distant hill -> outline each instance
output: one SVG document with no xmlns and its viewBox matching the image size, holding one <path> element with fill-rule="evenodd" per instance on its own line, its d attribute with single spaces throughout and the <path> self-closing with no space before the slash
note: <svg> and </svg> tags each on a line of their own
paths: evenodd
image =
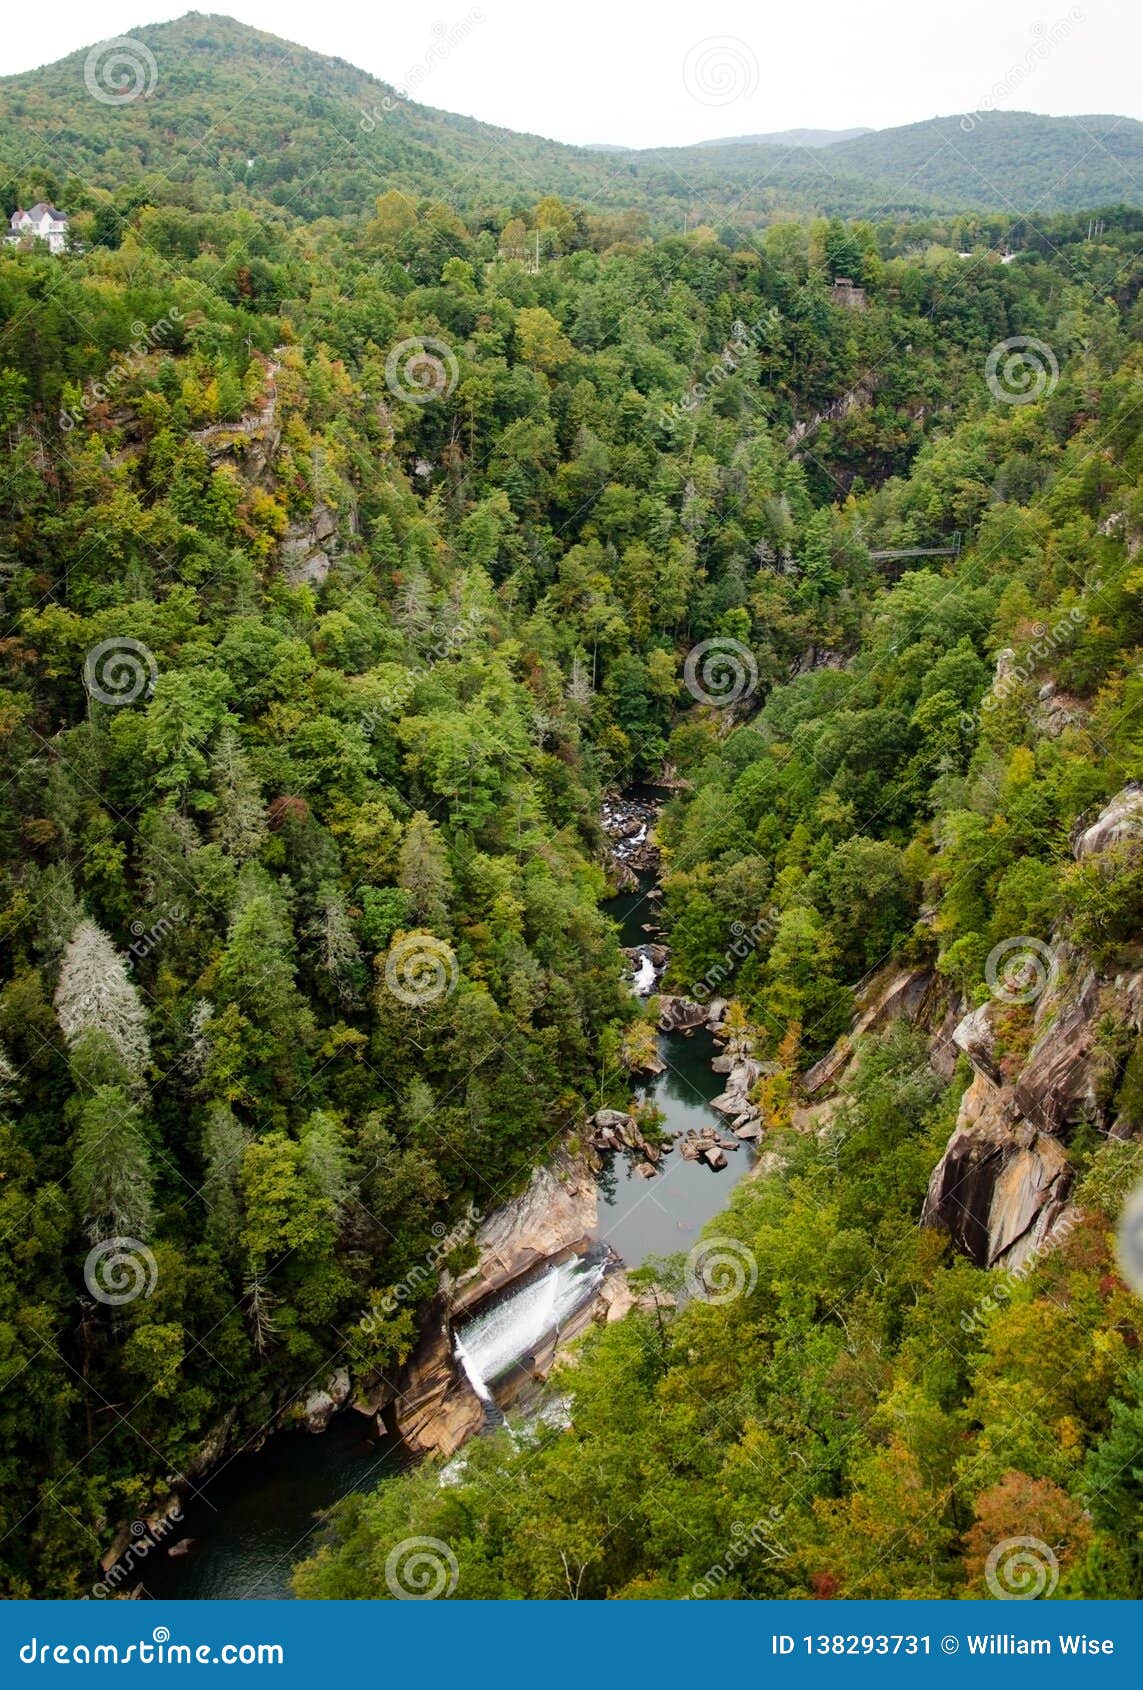
<svg viewBox="0 0 1143 1690">
<path fill-rule="evenodd" d="M 830 162 L 861 175 L 894 182 L 906 179 L 913 187 L 943 200 L 955 199 L 965 206 L 1035 210 L 1073 209 L 1113 199 L 1143 203 L 1143 122 L 1111 115 L 1053 117 L 1021 112 L 992 112 L 939 118 L 903 127 L 877 131 L 830 149 Z"/>
<path fill-rule="evenodd" d="M 842 130 L 831 130 L 807 128 L 797 128 L 776 132 L 740 136 L 699 143 L 702 147 L 753 145 L 789 145 L 813 148 L 830 146 L 874 133 L 870 127 L 858 127 Z"/>
<path fill-rule="evenodd" d="M 548 192 L 609 217 L 634 208 L 647 214 L 654 228 L 679 228 L 685 219 L 749 230 L 782 211 L 807 211 L 846 216 L 902 215 L 973 209 L 1028 211 L 1070 210 L 1143 199 L 1143 123 L 1116 117 L 1060 119 L 1018 113 L 949 118 L 847 138 L 809 129 L 682 148 L 644 150 L 572 147 L 403 100 L 394 88 L 352 66 L 220 16 L 191 13 L 173 22 L 136 29 L 140 97 L 121 103 L 100 97 L 101 55 L 83 49 L 49 66 L 0 80 L 0 193 L 4 211 L 42 197 L 79 210 L 105 189 L 130 203 L 174 201 L 202 209 L 242 206 L 263 215 L 271 207 L 305 220 L 367 217 L 379 194 L 390 188 L 448 203 L 471 219 L 497 227 Z"/>
</svg>

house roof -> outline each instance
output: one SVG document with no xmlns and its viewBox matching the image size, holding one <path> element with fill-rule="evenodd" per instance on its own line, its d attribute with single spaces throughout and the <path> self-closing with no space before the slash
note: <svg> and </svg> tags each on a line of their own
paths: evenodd
<svg viewBox="0 0 1143 1690">
<path fill-rule="evenodd" d="M 66 215 L 47 202 L 38 202 L 31 209 L 29 215 L 34 218 L 41 217 L 46 213 L 55 221 L 66 221 Z"/>
</svg>

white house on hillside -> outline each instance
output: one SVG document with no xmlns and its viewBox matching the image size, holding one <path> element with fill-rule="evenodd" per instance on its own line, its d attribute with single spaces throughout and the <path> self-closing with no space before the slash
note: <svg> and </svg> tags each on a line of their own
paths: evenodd
<svg viewBox="0 0 1143 1690">
<path fill-rule="evenodd" d="M 67 241 L 68 219 L 65 214 L 46 202 L 39 202 L 29 210 L 18 209 L 12 213 L 10 220 L 10 232 L 6 239 L 11 243 L 18 242 L 29 236 L 46 241 L 52 253 L 58 253 L 64 250 Z"/>
</svg>

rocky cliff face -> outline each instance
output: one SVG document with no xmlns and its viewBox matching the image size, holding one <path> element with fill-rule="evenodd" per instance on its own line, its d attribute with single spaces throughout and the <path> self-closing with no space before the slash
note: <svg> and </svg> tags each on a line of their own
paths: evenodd
<svg viewBox="0 0 1143 1690">
<path fill-rule="evenodd" d="M 1044 969 L 1045 988 L 1027 1004 L 1022 991 L 1000 991 L 984 1004 L 971 1009 L 930 969 L 885 969 L 863 985 L 852 1030 L 800 1080 L 804 1104 L 794 1112 L 795 1126 L 812 1132 L 827 1123 L 861 1037 L 904 1017 L 929 1032 L 929 1063 L 943 1077 L 951 1080 L 959 1056 L 968 1056 L 974 1076 L 963 1096 L 954 1132 L 930 1182 L 921 1221 L 948 1231 L 961 1249 L 980 1265 L 1016 1268 L 1049 1241 L 1066 1215 L 1073 1174 L 1065 1146 L 1081 1121 L 1116 1136 L 1129 1136 L 1132 1126 L 1114 1117 L 1113 1104 L 1123 1052 L 1143 1029 L 1143 971 L 1101 975 L 1083 954 L 1058 940 L 1051 947 L 1029 944 Z M 1122 851 L 1143 839 L 1143 782 L 1132 782 L 1093 817 L 1085 817 L 1072 836 L 1073 853 L 1080 863 L 1099 859 L 1108 876 L 1121 872 Z"/>
<path fill-rule="evenodd" d="M 963 1250 L 981 1265 L 1017 1268 L 1049 1240 L 1066 1214 L 1072 1173 L 1065 1146 L 1080 1122 L 1120 1136 L 1132 1129 L 1114 1118 L 1112 1103 L 1125 1039 L 1143 1030 L 1143 972 L 1102 975 L 1075 949 L 1059 942 L 1051 948 L 1045 987 L 1030 1006 L 1014 1013 L 1003 992 L 964 1016 L 953 1031 L 953 1043 L 969 1057 L 975 1075 L 963 1098 L 954 1133 L 932 1177 L 922 1217 L 924 1223 L 945 1228 Z M 1143 837 L 1143 786 L 1133 782 L 1073 836 L 1073 851 L 1080 862 L 1109 853 L 1107 873 L 1117 873 L 1116 848 Z M 1031 1029 L 1019 1026 L 1021 1013 L 1031 1016 Z"/>
<path fill-rule="evenodd" d="M 549 1164 L 535 1170 L 526 1189 L 483 1220 L 475 1237 L 480 1259 L 454 1284 L 446 1280 L 423 1321 L 420 1340 L 392 1386 L 358 1399 L 358 1407 L 385 1415 L 414 1452 L 448 1457 L 485 1424 L 485 1407 L 455 1360 L 453 1323 L 549 1259 L 584 1252 L 595 1234 L 598 1216 L 596 1184 L 588 1163 L 561 1151 Z M 547 1373 L 560 1343 L 566 1343 L 596 1312 L 589 1303 L 584 1320 L 548 1345 L 532 1371 Z"/>
<path fill-rule="evenodd" d="M 483 1220 L 476 1235 L 479 1262 L 448 1289 L 449 1314 L 455 1319 L 545 1261 L 570 1250 L 580 1254 L 595 1236 L 598 1222 L 598 1193 L 592 1171 L 586 1162 L 561 1152 L 548 1164 L 534 1171 L 527 1189 Z"/>
<path fill-rule="evenodd" d="M 921 1223 L 944 1228 L 978 1265 L 1016 1267 L 1045 1242 L 1065 1210 L 1072 1174 L 1063 1143 L 1018 1118 L 1009 1118 L 1010 1095 L 979 1071 L 963 1097 L 955 1131 L 932 1177 Z"/>
</svg>

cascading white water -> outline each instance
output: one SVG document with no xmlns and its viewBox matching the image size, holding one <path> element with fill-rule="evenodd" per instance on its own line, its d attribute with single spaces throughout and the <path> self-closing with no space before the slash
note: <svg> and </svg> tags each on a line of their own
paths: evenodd
<svg viewBox="0 0 1143 1690">
<path fill-rule="evenodd" d="M 633 978 L 632 989 L 637 996 L 644 997 L 649 995 L 655 983 L 657 975 L 657 970 L 648 953 L 644 950 L 640 954 L 638 968 Z"/>
<path fill-rule="evenodd" d="M 576 1258 L 551 1268 L 465 1325 L 456 1336 L 456 1356 L 475 1391 L 487 1403 L 493 1400 L 490 1386 L 553 1332 L 558 1331 L 565 1321 L 594 1294 L 606 1272 L 606 1262 Z"/>
</svg>

